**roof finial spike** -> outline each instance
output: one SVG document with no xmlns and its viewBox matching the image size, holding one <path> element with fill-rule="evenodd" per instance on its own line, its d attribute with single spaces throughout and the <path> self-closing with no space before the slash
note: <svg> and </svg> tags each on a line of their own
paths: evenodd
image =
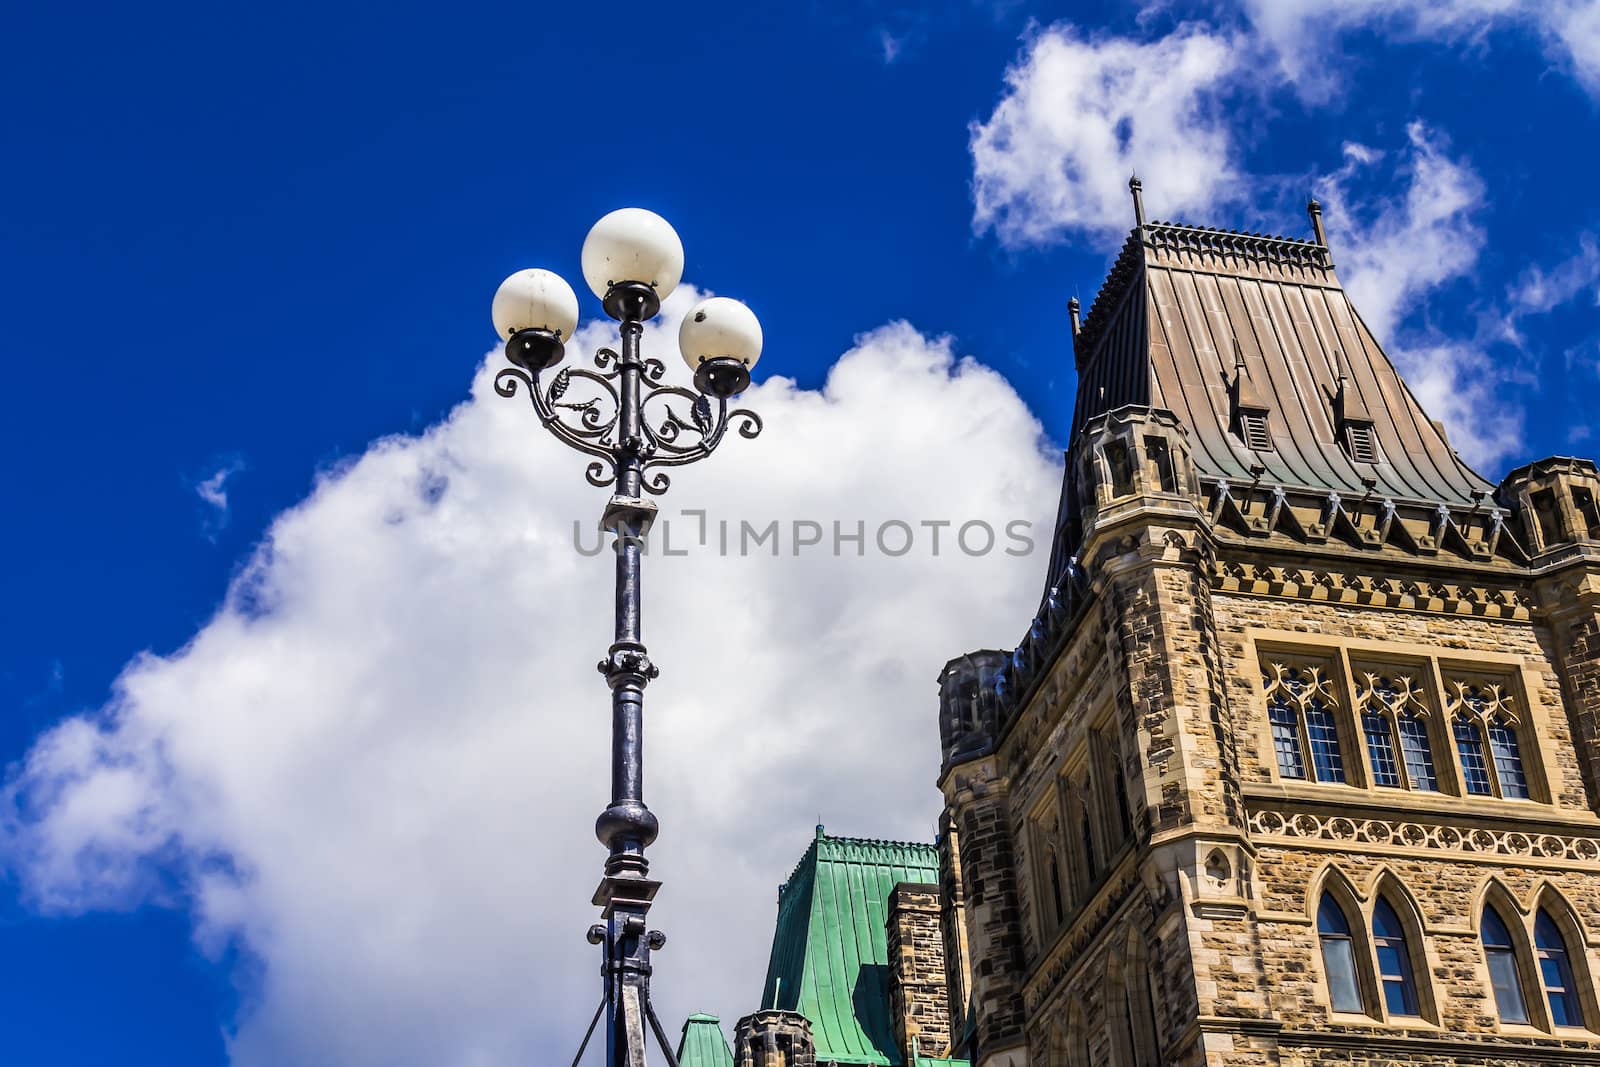
<svg viewBox="0 0 1600 1067">
<path fill-rule="evenodd" d="M 1320 202 L 1313 197 L 1308 201 L 1307 210 L 1311 223 L 1316 243 L 1325 250 L 1328 246 L 1322 218 L 1322 208 Z"/>
<path fill-rule="evenodd" d="M 1075 342 L 1080 332 L 1081 326 L 1080 314 L 1081 306 L 1078 296 L 1072 296 L 1068 302 L 1068 309 L 1072 336 Z"/>
<path fill-rule="evenodd" d="M 1136 226 L 1142 230 L 1146 224 L 1144 206 L 1142 200 L 1142 183 L 1135 172 L 1129 179 L 1128 187 L 1132 195 L 1136 222 Z"/>
<path fill-rule="evenodd" d="M 1235 354 L 1234 368 L 1238 374 L 1242 375 L 1246 373 L 1246 367 L 1244 354 L 1239 340 L 1236 335 L 1233 339 Z"/>
</svg>

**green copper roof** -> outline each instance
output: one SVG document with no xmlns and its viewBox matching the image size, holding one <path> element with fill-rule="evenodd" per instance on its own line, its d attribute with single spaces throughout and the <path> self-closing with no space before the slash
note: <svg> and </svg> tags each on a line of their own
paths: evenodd
<svg viewBox="0 0 1600 1067">
<path fill-rule="evenodd" d="M 730 1048 L 721 1029 L 717 1016 L 701 1013 L 689 1016 L 684 1025 L 682 1038 L 676 1054 L 679 1067 L 733 1067 L 734 1061 Z"/>
<path fill-rule="evenodd" d="M 900 1065 L 903 1061 L 894 1041 L 890 1012 L 886 925 L 888 898 L 896 884 L 938 882 L 937 850 L 931 845 L 826 836 L 820 825 L 817 836 L 780 892 L 778 916 L 762 1004 L 800 1012 L 811 1022 L 818 1063 Z"/>
</svg>

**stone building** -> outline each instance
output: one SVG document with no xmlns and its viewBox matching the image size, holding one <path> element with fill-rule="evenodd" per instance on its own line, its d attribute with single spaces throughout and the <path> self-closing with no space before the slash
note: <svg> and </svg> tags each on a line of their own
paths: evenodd
<svg viewBox="0 0 1600 1067">
<path fill-rule="evenodd" d="M 1015 651 L 978 651 L 951 661 L 941 675 L 943 931 L 958 1054 L 980 1067 L 1372 1064 L 1600 1064 L 1600 1009 L 1595 982 L 1600 919 L 1600 475 L 1588 460 L 1550 459 L 1518 468 L 1495 486 L 1462 462 L 1406 385 L 1341 288 L 1314 202 L 1309 241 L 1146 221 L 1133 183 L 1136 224 L 1086 317 L 1070 305 L 1079 384 L 1052 560 L 1040 609 Z"/>
<path fill-rule="evenodd" d="M 939 674 L 943 809 L 935 847 L 818 837 L 782 891 L 763 1013 L 741 1020 L 732 1052 L 684 1066 L 969 1063 L 976 1067 L 1069 1067 L 1600 1064 L 1600 470 L 1590 461 L 1556 457 L 1517 468 L 1496 486 L 1468 467 L 1422 408 L 1342 290 L 1314 201 L 1311 241 L 1146 221 L 1134 181 L 1135 226 L 1086 317 L 1069 303 L 1079 383 L 1052 554 L 1039 610 L 1015 650 L 969 652 Z"/>
</svg>

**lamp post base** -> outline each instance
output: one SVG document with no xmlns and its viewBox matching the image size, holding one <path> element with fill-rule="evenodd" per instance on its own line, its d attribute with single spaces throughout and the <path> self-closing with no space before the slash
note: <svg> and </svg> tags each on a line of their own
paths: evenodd
<svg viewBox="0 0 1600 1067">
<path fill-rule="evenodd" d="M 670 1067 L 678 1067 L 674 1052 L 655 1013 L 650 994 L 651 952 L 665 947 L 665 934 L 648 928 L 647 915 L 661 882 L 633 875 L 609 875 L 601 880 L 592 901 L 601 908 L 605 922 L 592 925 L 588 932 L 589 943 L 604 947 L 603 975 L 606 990 L 601 1007 L 607 1019 L 607 1067 L 646 1067 L 647 1025 Z M 593 1021 L 573 1062 L 575 1067 L 581 1061 L 594 1027 Z"/>
</svg>

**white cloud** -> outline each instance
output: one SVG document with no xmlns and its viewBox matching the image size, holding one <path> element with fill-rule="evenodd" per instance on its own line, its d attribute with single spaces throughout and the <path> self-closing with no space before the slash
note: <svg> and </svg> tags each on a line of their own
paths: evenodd
<svg viewBox="0 0 1600 1067">
<path fill-rule="evenodd" d="M 227 487 L 233 476 L 245 470 L 245 463 L 238 457 L 232 457 L 225 461 L 212 473 L 193 485 L 196 495 L 210 508 L 203 522 L 203 529 L 207 536 L 213 539 L 229 523 L 230 509 Z"/>
<path fill-rule="evenodd" d="M 67 720 L 38 741 L 8 785 L 3 856 L 37 908 L 58 912 L 125 907 L 176 890 L 208 951 L 239 942 L 264 963 L 230 1050 L 239 1064 L 464 1065 L 567 1062 L 598 995 L 596 952 L 583 941 L 602 853 L 590 830 L 607 792 L 608 695 L 593 666 L 610 638 L 610 561 L 572 550 L 574 519 L 590 530 L 605 495 L 582 481 L 582 461 L 543 434 L 525 400 L 492 394 L 492 355 L 467 401 L 422 436 L 382 439 L 279 518 L 214 618 L 178 653 L 133 659 L 101 713 Z M 658 958 L 657 991 L 669 1029 L 696 1008 L 734 1017 L 757 1007 L 778 885 L 804 847 L 817 812 L 838 832 L 930 839 L 937 809 L 935 672 L 951 654 L 1012 639 L 1036 602 L 1046 544 L 1031 558 L 963 556 L 946 538 L 942 553 L 834 558 L 821 552 L 722 558 L 707 549 L 645 561 L 645 636 L 664 674 L 649 690 L 647 796 L 664 823 L 652 870 L 666 881 L 654 917 L 671 939 Z M 679 472 L 663 512 L 707 506 L 710 520 L 941 520 L 1025 518 L 1048 530 L 1060 471 L 1039 448 L 1039 426 L 1002 378 L 901 323 L 862 336 L 816 392 L 769 379 L 746 396 L 768 421 L 759 440 L 730 439 L 711 461 Z M 666 353 L 691 294 L 683 291 L 644 339 L 649 350 Z M 572 349 L 590 351 L 606 331 L 589 323 Z"/>
<path fill-rule="evenodd" d="M 1526 28 L 1538 36 L 1551 59 L 1572 74 L 1591 94 L 1600 97 L 1600 4 L 1593 0 L 1343 0 L 1337 4 L 1319 0 L 1242 0 L 1242 6 L 1259 35 L 1271 46 L 1283 73 L 1308 99 L 1324 99 L 1341 87 L 1343 76 L 1336 41 L 1338 33 L 1360 27 L 1374 27 L 1399 40 L 1437 40 L 1470 47 L 1480 46 L 1489 32 L 1506 28 Z"/>
<path fill-rule="evenodd" d="M 883 62 L 887 65 L 892 65 L 899 59 L 906 42 L 906 37 L 898 36 L 885 29 L 879 29 L 879 40 Z"/>
<path fill-rule="evenodd" d="M 1394 197 L 1373 196 L 1364 188 L 1358 199 L 1349 188 L 1385 160 L 1385 154 L 1363 145 L 1347 145 L 1345 167 L 1316 183 L 1317 194 L 1322 197 L 1342 282 L 1367 323 L 1384 344 L 1394 337 L 1404 316 L 1441 285 L 1463 276 L 1476 264 L 1486 237 L 1475 217 L 1485 204 L 1485 185 L 1468 163 L 1449 157 L 1444 139 L 1419 121 L 1407 126 L 1407 143 L 1396 159 L 1392 180 L 1404 183 L 1404 194 Z"/>
<path fill-rule="evenodd" d="M 1125 182 L 1134 170 L 1155 176 L 1145 194 L 1153 218 L 1207 209 L 1236 196 L 1237 171 L 1231 119 L 1222 106 L 1222 95 L 1232 86 L 1246 54 L 1242 42 L 1189 26 L 1149 43 L 1121 37 L 1089 37 L 1064 24 L 1036 32 L 1006 76 L 1005 95 L 988 119 L 971 127 L 975 232 L 992 231 L 1009 247 L 1052 243 L 1078 231 L 1104 236 L 1131 228 L 1134 218 Z"/>
<path fill-rule="evenodd" d="M 1593 233 L 1580 234 L 1578 253 L 1548 269 L 1535 265 L 1526 269 L 1512 285 L 1508 295 L 1515 314 L 1543 314 L 1581 297 L 1588 306 L 1600 306 L 1600 242 Z"/>
<path fill-rule="evenodd" d="M 1522 444 L 1522 418 L 1517 407 L 1499 402 L 1497 394 L 1512 376 L 1512 370 L 1490 358 L 1484 338 L 1451 339 L 1417 319 L 1437 290 L 1467 276 L 1479 261 L 1486 235 L 1476 219 L 1485 204 L 1485 184 L 1467 161 L 1450 157 L 1445 139 L 1418 121 L 1407 127 L 1407 145 L 1397 153 L 1383 153 L 1369 146 L 1346 145 L 1344 168 L 1317 183 L 1317 194 L 1324 199 L 1330 240 L 1344 287 L 1370 329 L 1394 360 L 1429 415 L 1445 424 L 1453 447 L 1471 464 L 1492 465 Z M 1405 191 L 1393 197 L 1353 196 L 1350 187 L 1362 182 L 1369 188 L 1374 178 L 1403 184 Z M 1373 175 L 1392 159 L 1392 171 Z"/>
</svg>

